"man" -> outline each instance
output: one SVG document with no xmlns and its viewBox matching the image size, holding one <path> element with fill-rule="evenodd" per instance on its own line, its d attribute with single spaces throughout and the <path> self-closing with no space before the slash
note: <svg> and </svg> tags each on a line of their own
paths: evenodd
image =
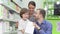
<svg viewBox="0 0 60 34">
<path fill-rule="evenodd" d="M 37 9 L 36 13 L 34 14 L 36 19 L 36 22 L 37 26 L 35 27 L 34 34 L 52 34 L 52 24 L 45 20 L 45 13 L 46 15 L 45 10 L 41 9 Z"/>
<path fill-rule="evenodd" d="M 33 22 L 35 21 L 34 16 L 33 16 L 36 5 L 37 4 L 33 1 L 31 1 L 28 3 L 29 15 L 29 20 Z"/>
</svg>

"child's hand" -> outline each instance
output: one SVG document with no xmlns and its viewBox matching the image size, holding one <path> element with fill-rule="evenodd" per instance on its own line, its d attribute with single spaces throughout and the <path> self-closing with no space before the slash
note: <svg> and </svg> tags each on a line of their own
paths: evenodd
<svg viewBox="0 0 60 34">
<path fill-rule="evenodd" d="M 24 34 L 25 30 L 23 28 L 22 33 L 23 34 Z"/>
<path fill-rule="evenodd" d="M 16 26 L 14 27 L 18 28 L 18 21 L 16 21 Z"/>
</svg>

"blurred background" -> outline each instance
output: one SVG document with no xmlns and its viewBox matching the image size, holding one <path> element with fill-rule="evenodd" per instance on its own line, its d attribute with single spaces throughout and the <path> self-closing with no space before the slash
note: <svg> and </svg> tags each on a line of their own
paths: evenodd
<svg viewBox="0 0 60 34">
<path fill-rule="evenodd" d="M 46 18 L 44 19 L 51 21 L 53 27 L 52 32 L 52 34 L 60 34 L 60 0 L 0 0 L 0 34 L 3 34 L 1 33 L 6 34 L 17 34 L 17 28 L 15 26 L 17 25 L 15 24 L 17 20 L 18 22 L 20 19 L 19 13 L 22 7 L 23 8 L 28 8 L 28 5 L 29 1 L 34 1 L 36 4 L 36 10 L 37 8 L 41 8 L 45 10 L 46 10 Z"/>
</svg>

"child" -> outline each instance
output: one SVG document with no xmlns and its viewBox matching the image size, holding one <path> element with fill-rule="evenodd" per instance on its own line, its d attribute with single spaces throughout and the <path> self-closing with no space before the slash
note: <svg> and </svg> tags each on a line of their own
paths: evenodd
<svg viewBox="0 0 60 34">
<path fill-rule="evenodd" d="M 33 23 L 32 22 L 28 20 L 29 16 L 29 12 L 26 8 L 22 8 L 20 12 L 20 15 L 21 19 L 18 24 L 18 34 L 33 34 L 34 28 Z M 31 28 L 31 26 L 32 26 L 32 27 Z M 29 29 L 29 30 L 28 31 L 28 29 Z M 31 31 L 31 29 L 32 29 L 32 30 Z"/>
</svg>

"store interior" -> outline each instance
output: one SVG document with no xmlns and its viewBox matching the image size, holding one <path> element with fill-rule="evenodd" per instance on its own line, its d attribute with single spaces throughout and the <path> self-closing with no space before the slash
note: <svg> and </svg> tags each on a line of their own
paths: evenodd
<svg viewBox="0 0 60 34">
<path fill-rule="evenodd" d="M 19 15 L 19 13 L 21 9 L 21 8 L 25 7 L 23 8 L 28 8 L 28 5 L 29 1 L 35 1 L 36 3 L 36 7 L 37 5 L 36 10 L 38 8 L 42 8 L 46 10 L 46 14 L 45 19 L 49 21 L 51 21 L 53 27 L 52 32 L 52 34 L 60 34 L 60 24 L 59 26 L 60 22 L 60 0 L 0 0 L 0 22 L 1 26 L 0 24 L 0 29 L 2 32 L 0 33 L 7 34 L 17 34 L 17 28 L 14 26 L 16 26 L 16 22 L 21 19 Z M 57 11 L 59 12 L 56 12 Z"/>
</svg>

